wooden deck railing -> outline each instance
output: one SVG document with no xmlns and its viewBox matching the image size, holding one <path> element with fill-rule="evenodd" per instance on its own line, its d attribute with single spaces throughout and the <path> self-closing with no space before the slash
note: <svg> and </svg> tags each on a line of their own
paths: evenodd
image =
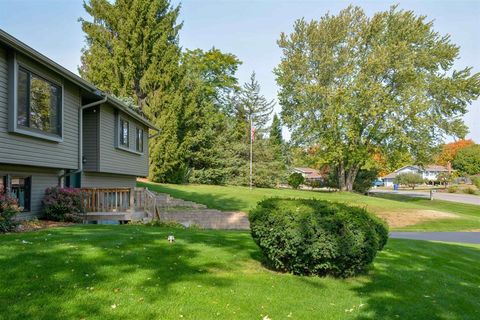
<svg viewBox="0 0 480 320">
<path fill-rule="evenodd" d="M 160 209 L 157 203 L 158 200 L 157 195 L 146 188 L 136 188 L 132 189 L 128 188 L 82 188 L 83 194 L 83 204 L 85 212 L 125 212 L 142 211 L 146 213 L 148 217 L 153 219 L 160 218 Z"/>
<path fill-rule="evenodd" d="M 135 191 L 129 188 L 82 188 L 84 196 L 83 201 L 84 208 L 86 212 L 124 212 L 135 209 Z"/>
</svg>

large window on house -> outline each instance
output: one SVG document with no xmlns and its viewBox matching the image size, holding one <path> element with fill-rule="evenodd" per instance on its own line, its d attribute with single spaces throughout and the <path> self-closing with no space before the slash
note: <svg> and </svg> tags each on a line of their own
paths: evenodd
<svg viewBox="0 0 480 320">
<path fill-rule="evenodd" d="M 16 122 L 18 127 L 32 129 L 35 131 L 39 131 L 50 134 L 61 135 L 61 118 L 62 88 L 58 85 L 37 75 L 26 69 L 19 67 L 17 81 L 17 105 Z"/>
<path fill-rule="evenodd" d="M 139 152 L 143 153 L 144 149 L 144 133 L 143 129 L 137 127 L 136 130 L 136 151 Z"/>
<path fill-rule="evenodd" d="M 129 146 L 129 122 L 123 119 L 120 119 L 120 146 L 128 148 Z"/>
</svg>

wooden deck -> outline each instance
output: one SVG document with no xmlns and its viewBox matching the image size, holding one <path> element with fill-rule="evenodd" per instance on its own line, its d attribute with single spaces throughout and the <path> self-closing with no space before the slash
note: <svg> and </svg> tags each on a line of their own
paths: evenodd
<svg viewBox="0 0 480 320">
<path fill-rule="evenodd" d="M 140 221 L 151 220 L 159 216 L 157 206 L 157 200 L 156 195 L 145 188 L 82 188 L 84 209 L 84 221 L 104 221 L 108 220 L 113 221 Z"/>
</svg>

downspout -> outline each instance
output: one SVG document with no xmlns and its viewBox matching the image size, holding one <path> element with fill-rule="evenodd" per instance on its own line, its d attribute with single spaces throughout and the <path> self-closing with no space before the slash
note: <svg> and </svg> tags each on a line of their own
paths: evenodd
<svg viewBox="0 0 480 320">
<path fill-rule="evenodd" d="M 155 134 L 148 136 L 148 139 L 152 139 L 155 138 L 161 134 L 159 133 L 161 133 L 159 129 L 155 130 L 157 131 Z"/>
<path fill-rule="evenodd" d="M 83 172 L 83 110 L 87 109 L 88 108 L 96 106 L 101 104 L 107 102 L 108 98 L 109 97 L 105 96 L 102 99 L 85 105 L 82 105 L 79 109 L 78 121 L 79 129 L 78 155 L 78 170 L 69 173 L 65 173 L 59 176 L 59 185 L 62 178 Z"/>
</svg>

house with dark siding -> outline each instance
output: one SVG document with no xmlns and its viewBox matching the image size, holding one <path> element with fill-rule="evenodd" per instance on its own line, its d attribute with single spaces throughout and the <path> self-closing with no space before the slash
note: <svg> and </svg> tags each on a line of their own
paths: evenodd
<svg viewBox="0 0 480 320">
<path fill-rule="evenodd" d="M 0 29 L 0 189 L 13 194 L 18 200 L 23 210 L 22 217 L 26 218 L 38 215 L 41 211 L 41 202 L 46 188 L 56 186 L 81 188 L 123 190 L 135 188 L 136 178 L 148 176 L 148 144 L 149 134 L 154 134 L 159 131 L 143 116 L 118 99 L 103 92 L 91 84 Z M 100 203 L 97 196 L 94 200 Z"/>
</svg>

